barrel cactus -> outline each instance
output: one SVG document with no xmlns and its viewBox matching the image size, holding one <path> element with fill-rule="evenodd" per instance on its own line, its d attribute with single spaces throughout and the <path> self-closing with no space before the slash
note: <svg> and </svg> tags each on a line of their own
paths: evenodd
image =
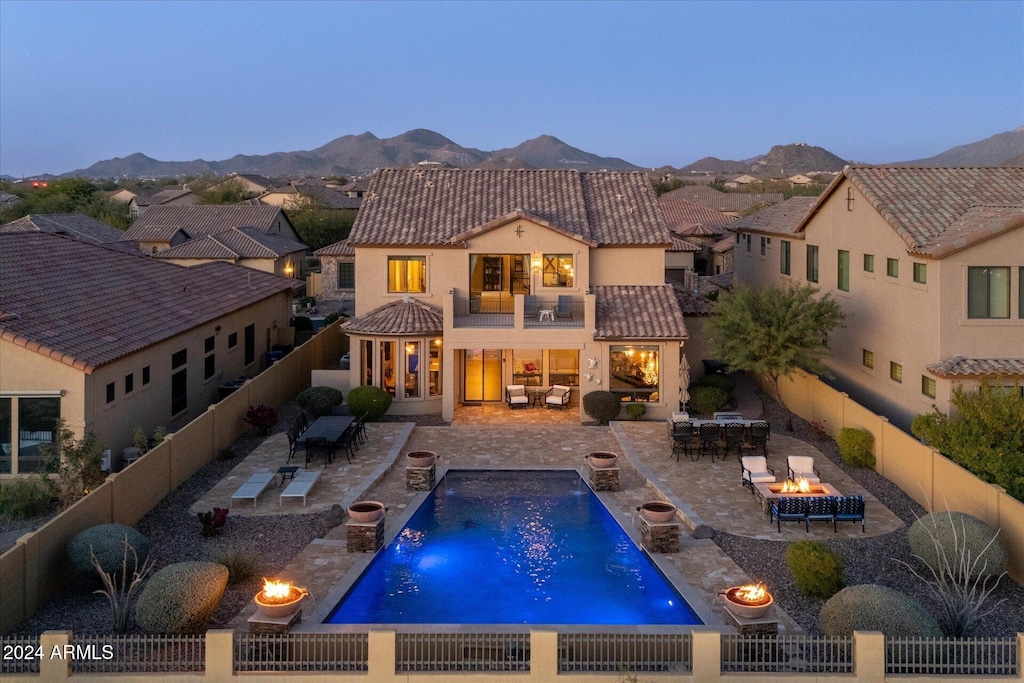
<svg viewBox="0 0 1024 683">
<path fill-rule="evenodd" d="M 169 565 L 154 574 L 140 595 L 136 607 L 136 622 L 146 632 L 165 634 L 200 633 L 205 630 L 206 625 L 219 603 L 228 582 L 229 571 L 224 565 L 208 562 L 197 562 L 193 561 Z"/>
</svg>

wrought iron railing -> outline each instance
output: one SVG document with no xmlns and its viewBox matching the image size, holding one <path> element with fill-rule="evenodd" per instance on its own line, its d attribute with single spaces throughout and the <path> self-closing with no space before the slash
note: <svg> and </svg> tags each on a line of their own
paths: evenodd
<svg viewBox="0 0 1024 683">
<path fill-rule="evenodd" d="M 692 670 L 692 637 L 688 634 L 602 633 L 559 633 L 558 638 L 558 672 L 592 672 L 611 671 L 634 672 L 679 672 Z"/>
<path fill-rule="evenodd" d="M 40 659 L 48 657 L 49 653 L 42 653 L 40 649 L 40 636 L 13 636 L 9 635 L 0 637 L 0 674 L 39 673 Z"/>
<path fill-rule="evenodd" d="M 524 310 L 524 327 L 532 328 L 537 327 L 583 327 L 585 320 L 585 305 L 583 299 L 572 299 L 565 296 L 557 300 L 538 300 L 536 309 Z"/>
<path fill-rule="evenodd" d="M 236 633 L 234 641 L 234 669 L 238 672 L 277 671 L 342 671 L 359 672 L 366 671 L 368 666 L 368 633 L 312 633 L 262 634 Z"/>
<path fill-rule="evenodd" d="M 530 635 L 525 633 L 396 633 L 396 672 L 505 671 L 528 671 L 530 667 Z"/>
<path fill-rule="evenodd" d="M 204 635 L 135 635 L 83 634 L 73 633 L 70 641 L 71 649 L 67 658 L 71 660 L 71 671 L 77 673 L 160 673 L 201 672 L 205 670 L 206 639 Z"/>
<path fill-rule="evenodd" d="M 464 298 L 456 297 L 453 302 L 453 327 L 514 327 L 514 300 L 510 299 L 494 300 L 482 300 L 477 297 Z"/>
<path fill-rule="evenodd" d="M 722 634 L 721 639 L 721 672 L 755 672 L 759 673 L 776 672 L 799 673 L 853 673 L 853 641 L 852 637 L 791 635 L 787 636 L 762 636 Z"/>
<path fill-rule="evenodd" d="M 886 673 L 891 674 L 957 675 L 976 676 L 1017 675 L 1019 663 L 1017 659 L 1017 643 L 1015 638 L 958 638 L 887 637 L 886 642 Z"/>
</svg>

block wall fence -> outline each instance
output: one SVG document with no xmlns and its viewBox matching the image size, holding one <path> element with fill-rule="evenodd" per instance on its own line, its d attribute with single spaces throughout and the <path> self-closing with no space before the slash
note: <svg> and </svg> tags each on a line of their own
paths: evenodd
<svg viewBox="0 0 1024 683">
<path fill-rule="evenodd" d="M 873 413 L 813 375 L 798 370 L 789 379 L 781 378 L 778 386 L 783 399 L 792 412 L 805 420 L 819 423 L 832 438 L 845 426 L 869 431 L 874 437 L 875 470 L 894 483 L 929 512 L 948 510 L 959 511 L 974 515 L 998 530 L 1010 553 L 1008 573 L 1016 582 L 1024 584 L 1024 504 L 1007 494 L 1002 487 L 984 481 L 912 436 L 892 425 L 886 418 Z M 761 378 L 762 390 L 773 396 L 772 388 Z"/>
<path fill-rule="evenodd" d="M 208 407 L 207 411 L 186 425 L 144 456 L 120 472 L 109 475 L 104 483 L 35 531 L 22 536 L 0 559 L 0 634 L 9 632 L 73 579 L 74 570 L 67 557 L 66 546 L 75 535 L 92 526 L 111 523 L 133 526 L 165 497 L 238 439 L 249 428 L 242 420 L 250 405 L 280 406 L 309 386 L 312 369 L 335 368 L 349 341 L 339 331 L 340 321 L 336 321 L 221 401 Z"/>
</svg>

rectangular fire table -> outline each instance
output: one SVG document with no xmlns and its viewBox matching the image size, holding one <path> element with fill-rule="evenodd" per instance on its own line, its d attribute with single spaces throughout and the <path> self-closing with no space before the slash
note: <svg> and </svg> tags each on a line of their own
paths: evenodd
<svg viewBox="0 0 1024 683">
<path fill-rule="evenodd" d="M 754 484 L 754 492 L 764 513 L 768 514 L 773 500 L 784 497 L 791 497 L 804 498 L 842 495 L 833 485 L 826 483 L 811 484 L 811 493 L 781 493 L 771 489 L 781 487 L 783 483 L 761 482 Z"/>
</svg>

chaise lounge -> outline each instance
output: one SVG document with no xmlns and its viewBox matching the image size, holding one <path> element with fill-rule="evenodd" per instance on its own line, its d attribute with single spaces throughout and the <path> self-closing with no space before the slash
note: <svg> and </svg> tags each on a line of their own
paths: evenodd
<svg viewBox="0 0 1024 683">
<path fill-rule="evenodd" d="M 322 474 L 321 470 L 314 471 L 301 471 L 295 474 L 291 482 L 280 495 L 280 504 L 283 505 L 283 501 L 286 497 L 291 498 L 302 498 L 303 506 L 306 506 L 307 497 L 314 485 Z"/>
<path fill-rule="evenodd" d="M 267 472 L 265 473 L 254 473 L 242 486 L 241 485 L 231 497 L 232 504 L 235 499 L 252 499 L 254 509 L 256 506 L 258 498 L 274 479 L 277 475 Z"/>
</svg>

